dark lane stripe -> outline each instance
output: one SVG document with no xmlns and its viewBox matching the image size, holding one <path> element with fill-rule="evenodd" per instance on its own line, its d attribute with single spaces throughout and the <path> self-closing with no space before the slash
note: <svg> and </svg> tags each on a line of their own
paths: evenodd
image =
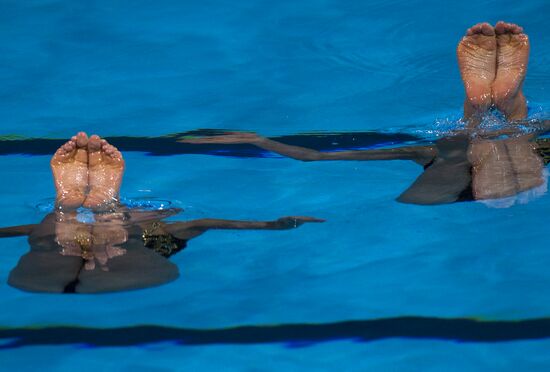
<svg viewBox="0 0 550 372">
<path fill-rule="evenodd" d="M 183 154 L 205 154 L 240 157 L 264 157 L 268 153 L 252 145 L 201 145 L 180 143 L 176 140 L 183 136 L 200 136 L 221 134 L 221 131 L 202 130 L 157 137 L 131 137 L 127 136 L 113 137 L 105 137 L 108 141 L 124 152 L 129 151 L 143 152 L 151 155 L 164 156 Z M 411 135 L 398 133 L 394 134 L 371 132 L 362 132 L 358 133 L 334 133 L 291 135 L 276 137 L 272 138 L 287 144 L 302 146 L 324 151 L 397 145 L 413 141 L 417 141 L 421 138 Z M 20 154 L 35 155 L 52 155 L 67 139 L 54 139 L 32 138 L 27 139 L 13 138 L 0 138 L 0 155 Z"/>
<path fill-rule="evenodd" d="M 114 328 L 84 328 L 68 326 L 20 328 L 0 328 L 0 349 L 7 349 L 43 345 L 85 344 L 97 347 L 121 347 L 160 342 L 175 342 L 181 345 L 255 344 L 274 343 L 283 343 L 293 346 L 307 346 L 322 342 L 338 340 L 352 340 L 358 342 L 369 342 L 391 338 L 424 339 L 465 342 L 496 342 L 530 340 L 550 338 L 550 318 L 545 318 L 517 321 L 481 321 L 460 318 L 398 317 L 380 319 L 348 321 L 317 324 L 287 324 L 263 326 L 257 325 L 215 329 L 199 329 L 153 326 L 138 326 Z"/>
</svg>

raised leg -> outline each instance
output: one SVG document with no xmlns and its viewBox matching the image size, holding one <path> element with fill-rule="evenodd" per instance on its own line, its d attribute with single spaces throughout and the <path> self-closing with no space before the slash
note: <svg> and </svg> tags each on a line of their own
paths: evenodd
<svg viewBox="0 0 550 372">
<path fill-rule="evenodd" d="M 121 153 L 113 146 L 96 135 L 92 135 L 88 142 L 88 172 L 89 192 L 83 204 L 84 207 L 95 209 L 111 209 L 117 206 L 119 201 L 119 193 L 125 164 Z"/>
<path fill-rule="evenodd" d="M 80 207 L 83 203 L 85 199 L 88 187 L 88 154 L 87 152 L 88 138 L 85 132 L 80 132 L 59 148 L 53 156 L 50 162 L 56 190 L 56 207 L 60 209 L 71 209 Z"/>
<path fill-rule="evenodd" d="M 473 126 L 477 125 L 481 120 L 482 116 L 488 111 L 492 104 L 492 92 L 491 87 L 496 75 L 497 57 L 497 45 L 494 28 L 489 23 L 479 23 L 467 30 L 466 34 L 459 43 L 457 49 L 457 53 L 459 68 L 466 92 L 466 97 L 464 105 L 464 118 Z"/>
<path fill-rule="evenodd" d="M 526 75 L 530 46 L 528 38 L 521 27 L 515 24 L 507 23 L 501 21 L 496 24 L 495 29 L 497 45 L 497 67 L 495 80 L 492 86 L 492 95 L 495 106 L 505 115 L 508 120 L 517 120 L 524 119 L 527 115 L 527 111 L 526 100 L 522 91 L 523 83 Z"/>
</svg>

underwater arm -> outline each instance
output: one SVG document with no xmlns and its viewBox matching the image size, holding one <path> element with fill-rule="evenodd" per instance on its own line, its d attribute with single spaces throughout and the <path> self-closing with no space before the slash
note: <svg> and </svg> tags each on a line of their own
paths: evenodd
<svg viewBox="0 0 550 372">
<path fill-rule="evenodd" d="M 30 234 L 36 225 L 35 224 L 32 224 L 28 225 L 23 225 L 1 228 L 0 229 L 0 238 L 15 237 L 22 236 L 26 236 L 30 235 Z"/>
<path fill-rule="evenodd" d="M 200 144 L 252 144 L 263 149 L 277 153 L 297 160 L 306 161 L 341 160 L 412 160 L 422 164 L 430 162 L 434 158 L 436 151 L 434 146 L 416 146 L 385 149 L 362 150 L 334 152 L 322 152 L 308 148 L 284 144 L 258 135 L 254 133 L 248 133 L 232 132 L 225 135 L 204 137 L 200 138 L 187 138 L 180 140 L 180 142 Z"/>
</svg>

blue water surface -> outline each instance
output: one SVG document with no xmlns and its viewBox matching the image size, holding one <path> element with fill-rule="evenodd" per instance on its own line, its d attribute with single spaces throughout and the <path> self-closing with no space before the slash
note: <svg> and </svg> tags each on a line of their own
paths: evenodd
<svg viewBox="0 0 550 372">
<path fill-rule="evenodd" d="M 188 248 L 171 259 L 181 270 L 181 278 L 161 287 L 122 293 L 78 296 L 24 293 L 5 284 L 10 271 L 29 248 L 24 238 L 3 239 L 0 251 L 0 329 L 51 329 L 57 326 L 104 331 L 100 340 L 107 341 L 125 327 L 148 325 L 180 329 L 225 330 L 248 325 L 329 324 L 333 322 L 397 318 L 405 316 L 455 320 L 465 318 L 487 322 L 536 320 L 539 325 L 517 340 L 470 341 L 455 329 L 446 336 L 407 337 L 384 329 L 380 337 L 368 341 L 346 336 L 308 342 L 290 331 L 278 342 L 254 342 L 239 345 L 217 337 L 202 345 L 181 344 L 168 337 L 127 344 L 97 345 L 85 337 L 58 344 L 55 337 L 37 339 L 20 347 L 12 347 L 17 338 L 0 340 L 0 369 L 24 371 L 44 368 L 57 371 L 92 370 L 135 371 L 207 370 L 250 371 L 262 370 L 505 371 L 546 371 L 550 366 L 548 324 L 550 314 L 547 230 L 544 213 L 550 206 L 548 194 L 530 203 L 497 210 L 476 202 L 427 207 L 397 203 L 395 199 L 420 174 L 418 165 L 402 161 L 306 163 L 280 158 L 239 158 L 202 155 L 151 156 L 138 152 L 128 152 L 122 194 L 132 198 L 162 198 L 186 210 L 174 219 L 214 218 L 268 220 L 288 215 L 310 215 L 327 219 L 324 224 L 311 224 L 289 231 L 211 231 L 189 243 Z M 530 37 L 532 50 L 525 90 L 533 116 L 548 118 L 550 100 L 549 2 L 544 0 L 463 2 L 385 0 L 355 1 L 97 1 L 0 1 L 0 109 L 1 135 L 64 139 L 81 130 L 106 136 L 159 136 L 202 128 L 252 130 L 267 135 L 313 132 L 368 131 L 423 133 L 448 129 L 461 115 L 463 89 L 456 65 L 455 48 L 466 28 L 477 22 L 505 20 L 521 24 Z M 53 195 L 48 156 L 10 155 L 1 156 L 0 226 L 37 223 L 46 213 L 36 206 Z"/>
</svg>

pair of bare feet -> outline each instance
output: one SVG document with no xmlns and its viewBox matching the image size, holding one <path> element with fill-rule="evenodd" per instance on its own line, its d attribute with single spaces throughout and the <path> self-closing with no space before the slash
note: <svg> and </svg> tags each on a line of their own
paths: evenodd
<svg viewBox="0 0 550 372">
<path fill-rule="evenodd" d="M 526 75 L 529 52 L 529 40 L 521 27 L 517 25 L 500 21 L 494 27 L 487 23 L 479 23 L 468 29 L 466 34 L 457 47 L 458 64 L 466 92 L 466 98 L 464 106 L 464 118 L 473 125 L 478 124 L 485 113 L 493 106 L 500 110 L 508 120 L 517 120 L 525 118 L 527 114 L 526 101 L 522 91 L 523 82 Z"/>
<path fill-rule="evenodd" d="M 99 210 L 110 209 L 118 205 L 120 187 L 124 170 L 124 161 L 120 152 L 105 140 L 96 135 L 89 137 L 84 132 L 80 132 L 57 150 L 50 162 L 54 178 L 56 190 L 56 207 L 62 210 L 73 209 L 83 207 Z"/>
</svg>

